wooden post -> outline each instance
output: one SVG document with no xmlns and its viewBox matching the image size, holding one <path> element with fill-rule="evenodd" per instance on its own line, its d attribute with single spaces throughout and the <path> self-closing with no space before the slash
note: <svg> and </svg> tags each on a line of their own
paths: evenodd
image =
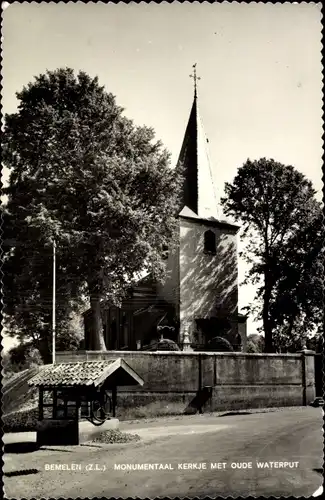
<svg viewBox="0 0 325 500">
<path fill-rule="evenodd" d="M 199 385 L 198 390 L 199 400 L 200 400 L 202 389 L 202 358 L 200 353 L 198 356 L 198 387 Z M 199 413 L 202 414 L 203 412 L 201 403 L 199 403 Z"/>
<path fill-rule="evenodd" d="M 55 364 L 56 346 L 56 243 L 54 239 L 53 244 L 53 282 L 52 303 L 52 364 Z"/>
<path fill-rule="evenodd" d="M 38 414 L 38 420 L 43 420 L 43 387 L 39 387 L 39 397 Z"/>
<path fill-rule="evenodd" d="M 80 421 L 82 416 L 81 413 L 81 397 L 79 393 L 75 395 L 74 394 L 76 408 L 75 415 L 76 419 L 78 422 Z M 78 424 L 78 429 L 79 427 L 79 422 Z"/>
<path fill-rule="evenodd" d="M 117 392 L 117 388 L 115 384 L 112 389 L 112 415 L 114 419 L 116 416 L 116 408 Z"/>
<path fill-rule="evenodd" d="M 56 419 L 57 417 L 57 389 L 58 388 L 54 387 L 52 392 L 53 396 L 53 416 L 52 414 L 53 419 Z"/>
</svg>

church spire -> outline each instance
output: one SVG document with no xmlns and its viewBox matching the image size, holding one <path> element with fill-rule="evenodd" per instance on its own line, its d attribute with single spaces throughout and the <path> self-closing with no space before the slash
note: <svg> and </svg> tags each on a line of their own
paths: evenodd
<svg viewBox="0 0 325 500">
<path fill-rule="evenodd" d="M 194 64 L 192 77 L 194 81 L 194 98 L 178 162 L 178 165 L 182 166 L 185 178 L 184 181 L 182 205 L 182 213 L 190 214 L 202 218 L 216 218 L 218 214 L 217 209 L 217 202 L 214 187 L 207 146 L 207 141 L 199 114 L 197 94 L 197 82 L 200 78 L 196 72 L 196 64 Z"/>
</svg>

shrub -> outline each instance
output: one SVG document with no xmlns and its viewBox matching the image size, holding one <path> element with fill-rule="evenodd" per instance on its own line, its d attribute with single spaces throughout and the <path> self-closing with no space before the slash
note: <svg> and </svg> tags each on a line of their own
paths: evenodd
<svg viewBox="0 0 325 500">
<path fill-rule="evenodd" d="M 217 336 L 209 340 L 209 341 L 206 346 L 203 347 L 195 350 L 201 351 L 201 350 L 205 351 L 220 352 L 232 352 L 234 351 L 233 347 L 230 342 L 226 339 L 222 337 L 218 336 Z"/>
<path fill-rule="evenodd" d="M 256 334 L 249 334 L 247 338 L 247 345 L 246 349 L 248 353 L 263 353 L 264 349 L 264 337 L 260 335 Z"/>
<path fill-rule="evenodd" d="M 144 346 L 142 350 L 155 351 L 179 351 L 181 350 L 177 344 L 173 340 L 167 339 L 161 339 L 156 342 L 153 343 L 148 346 Z"/>
<path fill-rule="evenodd" d="M 38 407 L 31 408 L 10 413 L 2 417 L 3 423 L 3 429 L 5 433 L 22 432 L 36 431 L 36 425 L 38 418 Z"/>
</svg>

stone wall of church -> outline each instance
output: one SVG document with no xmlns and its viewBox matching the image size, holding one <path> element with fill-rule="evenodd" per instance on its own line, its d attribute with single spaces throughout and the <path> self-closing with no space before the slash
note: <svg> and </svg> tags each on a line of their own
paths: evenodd
<svg viewBox="0 0 325 500">
<path fill-rule="evenodd" d="M 202 222 L 181 218 L 180 223 L 180 268 L 179 272 L 180 286 L 180 317 L 181 325 L 188 324 L 193 335 L 196 325 L 196 320 L 220 315 L 231 319 L 231 324 L 226 336 L 230 342 L 234 343 L 238 330 L 237 322 L 232 319 L 237 317 L 238 309 L 238 274 L 237 251 L 236 230 L 228 227 L 201 223 Z M 216 242 L 216 253 L 205 253 L 204 244 L 204 235 L 205 231 L 211 231 L 215 234 Z M 222 332 L 215 332 L 216 337 Z"/>
<path fill-rule="evenodd" d="M 80 352 L 57 352 L 57 363 L 84 361 L 90 361 L 123 358 L 145 381 L 144 386 L 118 387 L 118 408 L 117 417 L 122 417 L 128 412 L 140 411 L 144 417 L 155 409 L 167 413 L 179 413 L 196 412 L 201 404 L 206 411 L 222 411 L 264 407 L 297 406 L 308 404 L 315 399 L 315 355 L 309 351 L 297 354 L 268 354 L 171 352 L 84 351 Z"/>
</svg>

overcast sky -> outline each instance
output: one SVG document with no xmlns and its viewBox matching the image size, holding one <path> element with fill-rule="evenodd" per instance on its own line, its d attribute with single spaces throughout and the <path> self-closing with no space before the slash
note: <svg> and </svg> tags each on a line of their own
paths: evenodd
<svg viewBox="0 0 325 500">
<path fill-rule="evenodd" d="M 173 164 L 177 160 L 193 98 L 193 83 L 189 76 L 195 61 L 200 79 L 198 90 L 200 111 L 209 145 L 215 184 L 222 190 L 225 181 L 231 182 L 238 168 L 249 158 L 271 157 L 283 163 L 293 165 L 310 179 L 319 192 L 322 187 L 321 174 L 322 158 L 321 4 L 304 3 L 300 4 L 225 3 L 219 4 L 198 3 L 148 4 L 69 3 L 13 4 L 4 11 L 3 30 L 2 104 L 4 113 L 14 112 L 18 105 L 14 94 L 41 72 L 66 66 L 98 76 L 100 83 L 116 96 L 118 104 L 125 108 L 125 114 L 139 125 L 144 124 L 154 127 L 157 136 L 171 152 Z M 240 287 L 240 307 L 247 305 L 253 298 L 253 287 Z M 256 332 L 256 324 L 249 319 L 248 333 Z M 245 265 L 239 262 L 240 281 L 244 277 Z"/>
</svg>

